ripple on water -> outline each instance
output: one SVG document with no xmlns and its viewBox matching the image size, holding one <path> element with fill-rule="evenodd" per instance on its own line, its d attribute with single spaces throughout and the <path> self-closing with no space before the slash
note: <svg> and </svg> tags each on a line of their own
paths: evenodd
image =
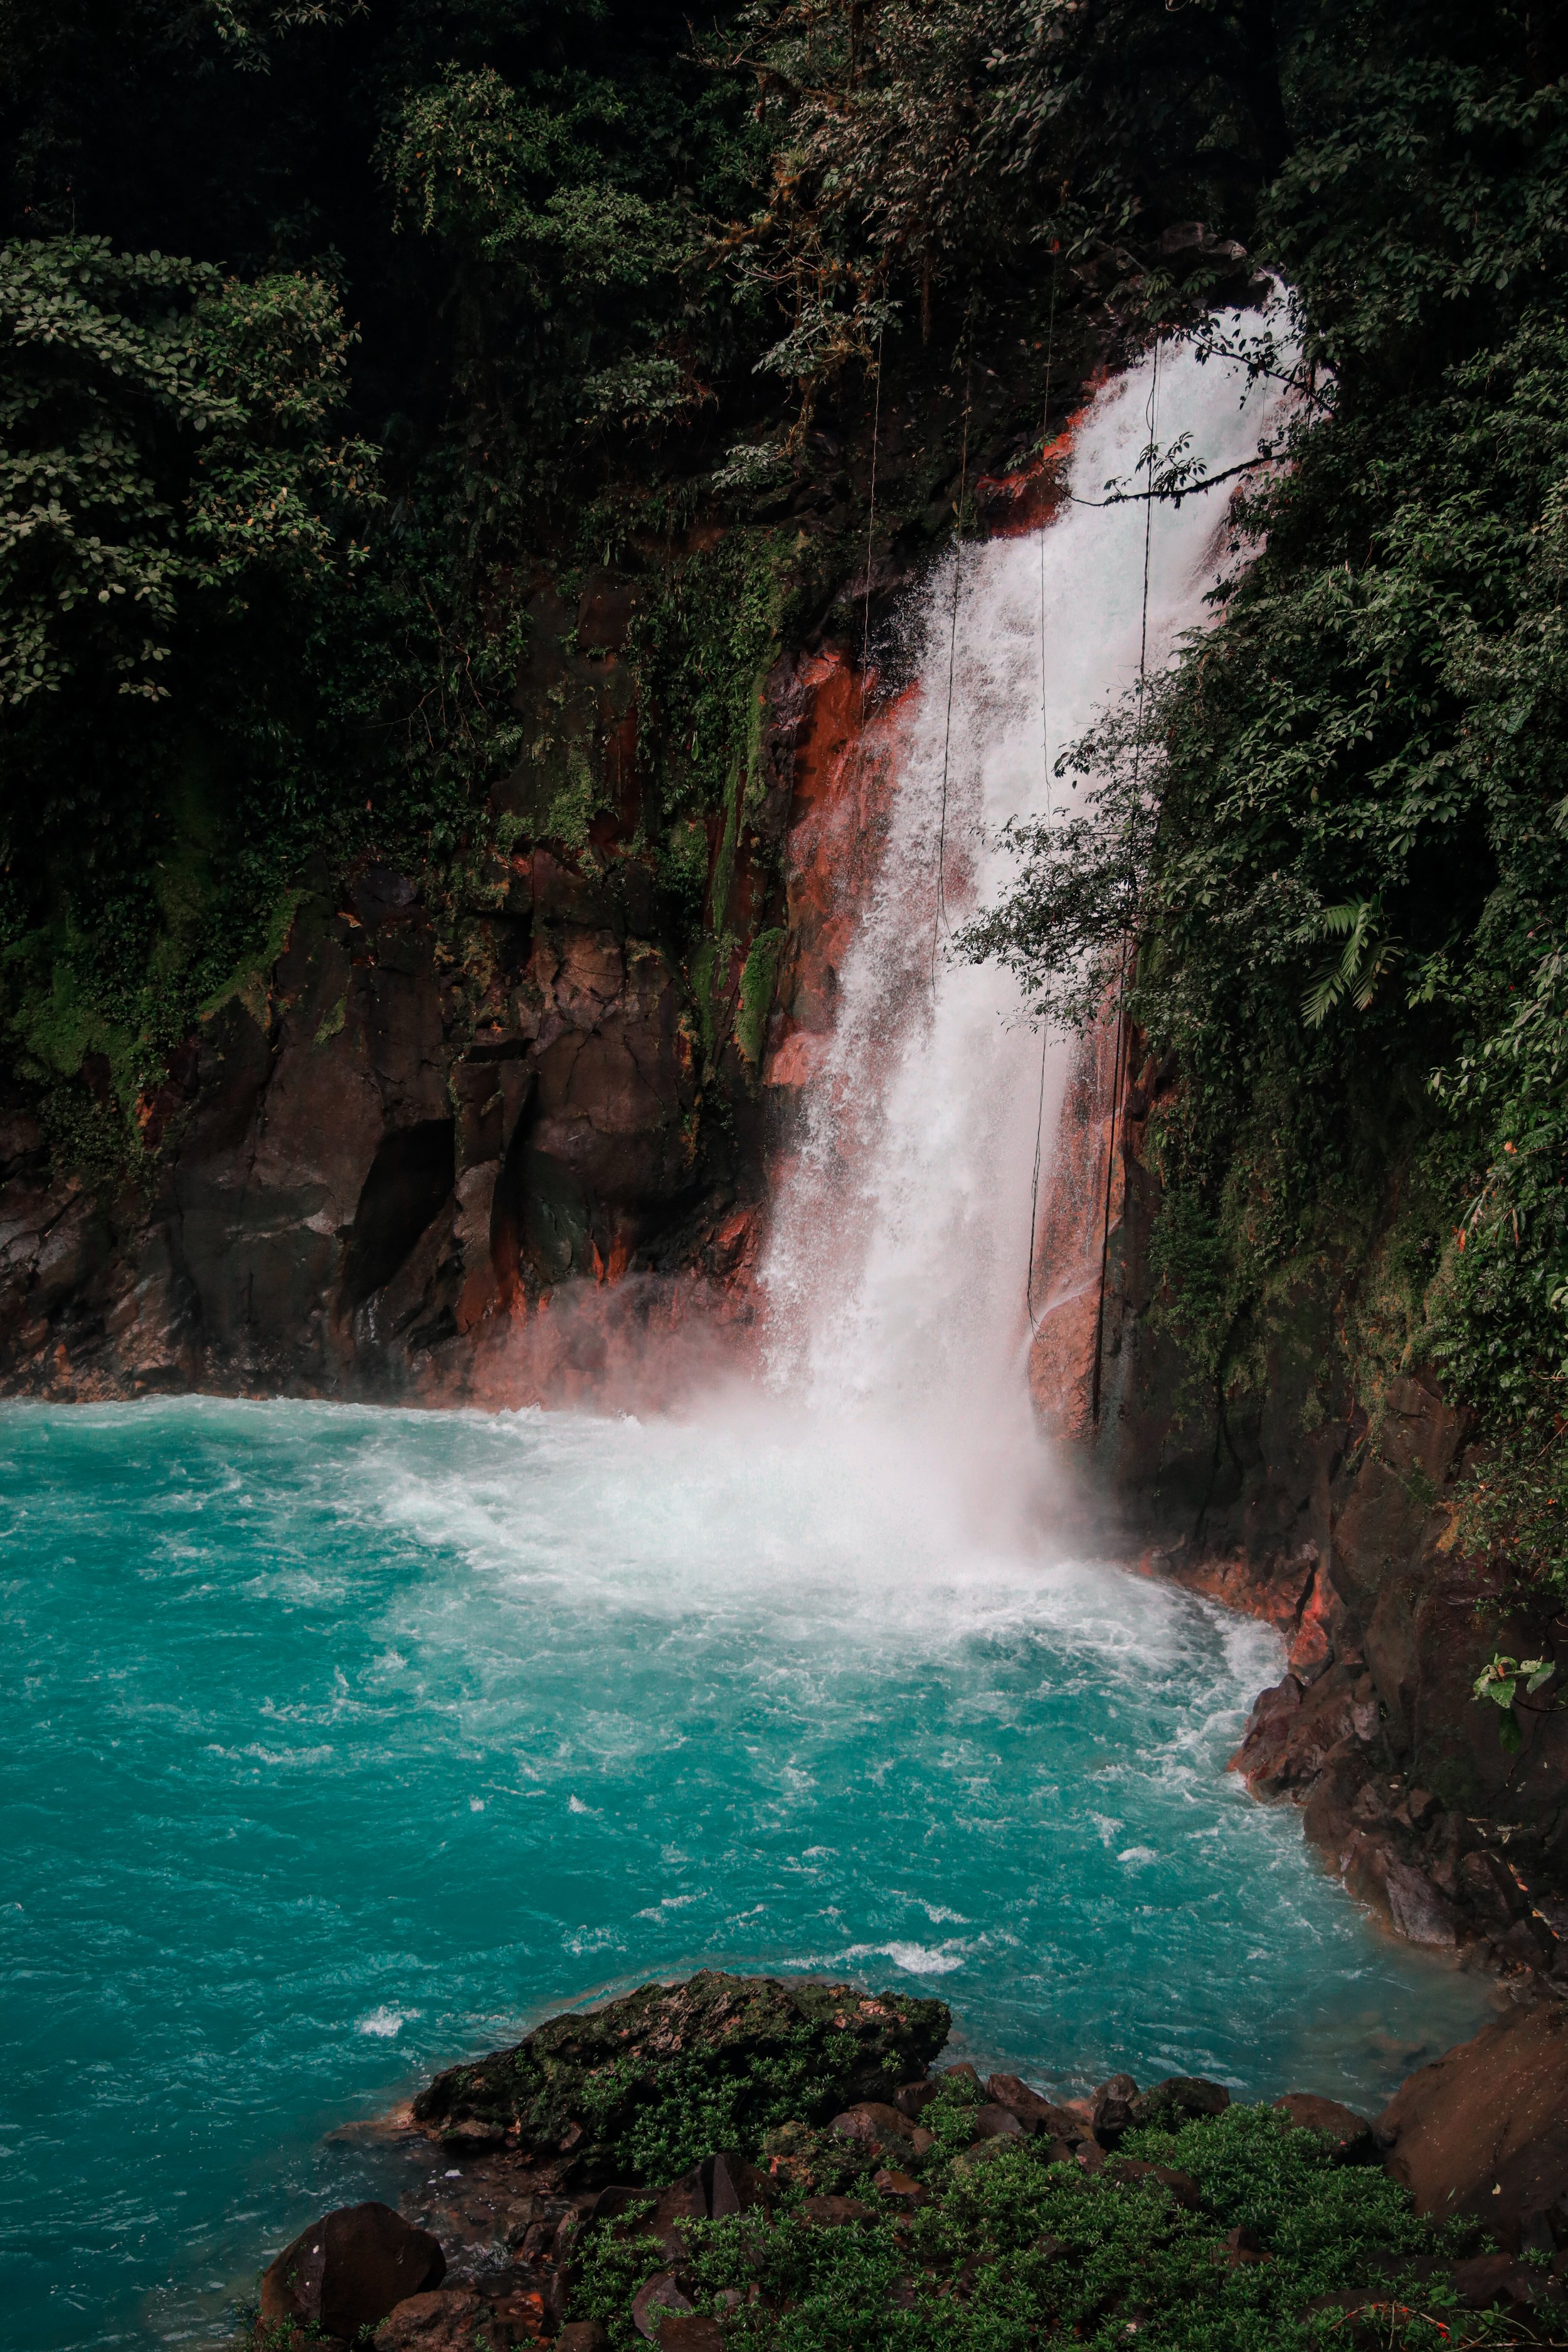
<svg viewBox="0 0 1568 2352">
<path fill-rule="evenodd" d="M 6 1874 L 0 1919 L 8 2340 L 21 2352 L 201 2336 L 313 2206 L 370 2192 L 375 2159 L 322 2134 L 405 2093 L 418 2074 L 570 2000 L 700 1964 L 847 1971 L 952 2000 L 966 2051 L 1070 2089 L 1110 2073 L 1207 2072 L 1254 2095 L 1298 2083 L 1374 2101 L 1420 2056 L 1474 2030 L 1487 2011 L 1478 1987 L 1383 1937 L 1305 1854 L 1296 1813 L 1256 1808 L 1221 1769 L 1254 1691 L 1279 1671 L 1274 1635 L 1194 1599 L 1093 1563 L 1044 1559 L 899 1435 L 840 1437 L 741 1412 L 678 1426 L 525 1413 L 489 1418 L 192 1400 L 141 1406 L 0 1412 L 7 1739 L 0 1757 Z"/>
</svg>

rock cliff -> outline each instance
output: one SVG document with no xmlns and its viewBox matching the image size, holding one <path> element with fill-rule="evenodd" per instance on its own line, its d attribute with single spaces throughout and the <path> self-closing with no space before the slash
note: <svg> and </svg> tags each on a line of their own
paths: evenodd
<svg viewBox="0 0 1568 2352">
<path fill-rule="evenodd" d="M 1568 1622 L 1507 1588 L 1496 1567 L 1457 1543 L 1452 1487 L 1473 1433 L 1425 1365 L 1370 1380 L 1345 1343 L 1346 1303 L 1377 1269 L 1351 1263 L 1291 1294 L 1276 1322 L 1262 1367 L 1250 1380 L 1208 1375 L 1163 1313 L 1155 1235 L 1163 1192 L 1150 1122 L 1171 1079 L 1108 1020 L 1085 1038 L 1068 1093 L 1039 1257 L 1055 1274 L 1037 1307 L 1030 1376 L 1044 1419 L 1090 1467 L 1095 1512 L 1110 1516 L 1146 1567 L 1275 1623 L 1289 1644 L 1286 1676 L 1260 1697 L 1234 1764 L 1258 1796 L 1302 1803 L 1308 1830 L 1331 1864 L 1407 1937 L 1437 1948 L 1478 1948 L 1495 1968 L 1568 1990 L 1568 1714 L 1546 1708 L 1522 1715 L 1517 1752 L 1500 1744 L 1496 1709 L 1473 1702 L 1472 1684 L 1493 1654 L 1568 1657 Z"/>
</svg>

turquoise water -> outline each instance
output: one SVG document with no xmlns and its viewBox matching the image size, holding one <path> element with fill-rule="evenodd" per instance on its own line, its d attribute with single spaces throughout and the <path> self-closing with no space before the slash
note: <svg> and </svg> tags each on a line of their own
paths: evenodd
<svg viewBox="0 0 1568 2352">
<path fill-rule="evenodd" d="M 1305 1854 L 1298 1815 L 1254 1807 L 1221 1769 L 1252 1694 L 1279 1670 L 1273 1636 L 1152 1583 L 975 1539 L 971 1509 L 917 1449 L 731 1412 L 685 1427 L 529 1413 L 496 1418 L 194 1400 L 137 1406 L 0 1411 L 0 1542 L 6 1609 L 0 1786 L 0 2165 L 6 2343 L 17 2351 L 220 2338 L 261 2260 L 321 2206 L 379 2186 L 374 2154 L 322 2135 L 405 2096 L 422 2074 L 571 2000 L 700 1964 L 836 1971 L 949 1998 L 973 2055 L 1078 2087 L 1110 2072 L 1205 2072 L 1255 2095 L 1300 2085 L 1376 2102 L 1419 2056 L 1476 2030 L 1488 2007 L 1475 1984 L 1385 1940 Z"/>
</svg>

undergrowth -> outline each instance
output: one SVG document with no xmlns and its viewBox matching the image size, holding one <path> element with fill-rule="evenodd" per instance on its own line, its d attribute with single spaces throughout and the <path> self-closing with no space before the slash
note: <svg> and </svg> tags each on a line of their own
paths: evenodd
<svg viewBox="0 0 1568 2352">
<path fill-rule="evenodd" d="M 921 2116 L 937 2142 L 923 2157 L 899 2157 L 929 2201 L 890 2219 L 868 2159 L 844 2141 L 796 2126 L 767 2136 L 754 2151 L 771 2163 L 779 2194 L 774 2212 L 681 2226 L 691 2252 L 679 2273 L 694 2307 L 721 2315 L 726 2345 L 763 2352 L 1021 2351 L 1044 2345 L 1151 2346 L 1162 2352 L 1289 2352 L 1363 2339 L 1426 2352 L 1457 2340 L 1452 2287 L 1434 2273 L 1484 2242 L 1471 2223 L 1429 2224 L 1382 2169 L 1340 2165 L 1329 2143 L 1265 2107 L 1232 2107 L 1219 2117 L 1130 2134 L 1120 2154 L 1177 2168 L 1196 2183 L 1200 2203 L 1191 2211 L 1160 2182 L 1120 2177 L 1114 2157 L 1099 2175 L 1051 2158 L 1044 2141 L 987 2142 L 979 2156 L 966 2155 L 979 2090 L 950 2076 Z M 616 2352 L 637 2352 L 628 2304 L 649 2273 L 668 2267 L 668 2253 L 631 2220 L 587 2233 L 570 2315 L 603 2321 Z M 805 2197 L 847 2195 L 869 2209 L 869 2217 L 830 2227 L 800 2213 Z M 1508 2339 L 1501 2315 L 1463 2314 L 1463 2335 L 1471 2343 Z M 1352 2329 L 1334 2298 L 1370 2289 L 1375 2309 Z"/>
</svg>

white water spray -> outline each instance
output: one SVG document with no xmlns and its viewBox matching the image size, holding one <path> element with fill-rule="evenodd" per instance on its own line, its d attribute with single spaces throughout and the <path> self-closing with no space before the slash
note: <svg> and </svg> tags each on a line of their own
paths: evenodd
<svg viewBox="0 0 1568 2352">
<path fill-rule="evenodd" d="M 1045 816 L 1069 787 L 1051 780 L 1051 762 L 1139 677 L 1148 529 L 1148 664 L 1163 667 L 1182 632 L 1201 625 L 1224 543 L 1226 511 L 1219 491 L 1173 506 L 1067 504 L 1040 534 L 957 547 L 935 571 L 911 619 L 919 685 L 896 743 L 897 779 L 885 855 L 840 971 L 836 1031 L 804 1103 L 805 1142 L 782 1185 L 764 1271 L 773 1382 L 831 1411 L 867 1406 L 992 1465 L 1037 1465 L 1020 1359 L 1026 1338 L 1035 1145 L 1042 1110 L 1042 1052 L 1009 974 L 954 960 L 946 934 L 1005 886 L 1015 868 L 995 837 L 1007 818 Z M 1161 357 L 1155 432 L 1163 446 L 1185 432 L 1213 475 L 1251 456 L 1277 396 L 1239 368 L 1180 351 Z M 1075 500 L 1101 499 L 1107 480 L 1131 475 L 1146 443 L 1152 362 L 1103 388 L 1077 430 L 1068 481 Z M 1066 1041 L 1054 1040 L 1045 1053 L 1043 1124 L 1047 1160 L 1066 1073 Z"/>
</svg>

